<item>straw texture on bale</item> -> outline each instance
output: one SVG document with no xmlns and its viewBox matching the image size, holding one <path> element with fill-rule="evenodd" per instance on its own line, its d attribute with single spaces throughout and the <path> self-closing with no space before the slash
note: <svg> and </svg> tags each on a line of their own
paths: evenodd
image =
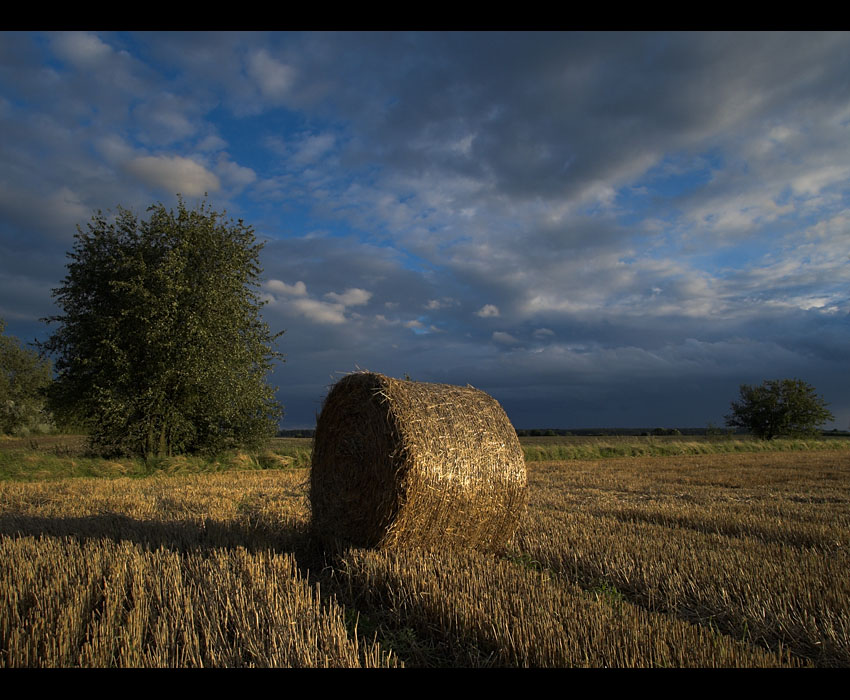
<svg viewBox="0 0 850 700">
<path fill-rule="evenodd" d="M 310 491 L 314 532 L 325 541 L 345 542 L 356 546 L 381 548 L 453 544 L 495 551 L 503 548 L 516 530 L 527 504 L 527 483 L 524 457 L 515 430 L 496 399 L 472 387 L 405 381 L 370 372 L 357 372 L 344 377 L 334 385 L 324 402 L 315 432 Z"/>
</svg>

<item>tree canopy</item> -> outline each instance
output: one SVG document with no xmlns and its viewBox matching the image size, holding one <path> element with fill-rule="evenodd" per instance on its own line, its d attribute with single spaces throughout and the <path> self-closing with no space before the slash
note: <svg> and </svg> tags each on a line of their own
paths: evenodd
<svg viewBox="0 0 850 700">
<path fill-rule="evenodd" d="M 726 426 L 745 428 L 760 438 L 769 439 L 781 436 L 799 437 L 816 434 L 816 429 L 825 422 L 834 419 L 823 398 L 817 395 L 813 387 L 799 379 L 766 380 L 760 386 L 740 385 L 740 399 L 731 403 L 732 412 L 726 418 Z"/>
<path fill-rule="evenodd" d="M 63 284 L 52 292 L 62 313 L 44 320 L 59 325 L 42 348 L 55 356 L 57 376 L 50 393 L 51 407 L 66 420 L 87 426 L 93 446 L 104 452 L 126 452 L 146 455 L 214 451 L 233 446 L 257 444 L 275 433 L 283 411 L 266 380 L 275 360 L 283 357 L 273 348 L 276 337 L 259 315 L 263 303 L 258 295 L 261 244 L 256 241 L 252 228 L 209 209 L 205 201 L 190 211 L 180 196 L 176 213 L 159 203 L 149 207 L 147 220 L 120 206 L 113 217 L 98 211 L 84 229 L 78 228 Z"/>
<path fill-rule="evenodd" d="M 50 420 L 44 411 L 44 400 L 43 391 L 50 381 L 50 365 L 48 361 L 40 359 L 37 352 L 24 348 L 16 337 L 3 335 L 7 324 L 0 318 L 0 433 L 10 434 L 47 428 Z"/>
</svg>

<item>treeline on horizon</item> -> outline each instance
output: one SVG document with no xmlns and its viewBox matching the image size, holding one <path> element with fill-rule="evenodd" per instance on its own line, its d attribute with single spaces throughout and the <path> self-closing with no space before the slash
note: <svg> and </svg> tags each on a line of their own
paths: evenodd
<svg viewBox="0 0 850 700">
<path fill-rule="evenodd" d="M 690 428 L 577 428 L 565 429 L 557 428 L 535 429 L 515 429 L 518 437 L 568 437 L 572 436 L 591 437 L 615 437 L 619 436 L 628 437 L 653 436 L 743 436 L 751 434 L 744 429 L 721 428 L 717 427 Z M 315 433 L 314 429 L 279 430 L 276 437 L 313 438 Z M 850 431 L 840 431 L 836 429 L 820 431 L 821 435 L 825 437 L 836 436 L 850 437 Z"/>
</svg>

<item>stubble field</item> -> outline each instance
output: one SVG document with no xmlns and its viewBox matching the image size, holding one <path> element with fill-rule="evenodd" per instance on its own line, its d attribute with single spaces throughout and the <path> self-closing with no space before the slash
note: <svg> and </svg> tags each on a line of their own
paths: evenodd
<svg viewBox="0 0 850 700">
<path fill-rule="evenodd" d="M 508 551 L 499 556 L 459 551 L 345 552 L 331 558 L 316 548 L 309 537 L 308 470 L 291 461 L 277 468 L 86 478 L 0 481 L 0 666 L 385 667 L 491 666 L 582 667 L 850 666 L 850 450 L 819 450 L 528 462 L 530 509 Z"/>
</svg>

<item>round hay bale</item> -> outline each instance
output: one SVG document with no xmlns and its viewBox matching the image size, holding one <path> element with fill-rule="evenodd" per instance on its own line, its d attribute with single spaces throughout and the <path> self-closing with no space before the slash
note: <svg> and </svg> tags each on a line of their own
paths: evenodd
<svg viewBox="0 0 850 700">
<path fill-rule="evenodd" d="M 397 380 L 377 373 L 359 372 L 346 376 L 334 385 L 324 402 L 315 433 L 312 463 L 310 494 L 314 532 L 324 541 L 345 542 L 356 546 L 381 548 L 454 544 L 495 551 L 504 547 L 515 531 L 528 503 L 525 460 L 515 430 L 498 402 L 486 393 L 471 387 Z"/>
</svg>

